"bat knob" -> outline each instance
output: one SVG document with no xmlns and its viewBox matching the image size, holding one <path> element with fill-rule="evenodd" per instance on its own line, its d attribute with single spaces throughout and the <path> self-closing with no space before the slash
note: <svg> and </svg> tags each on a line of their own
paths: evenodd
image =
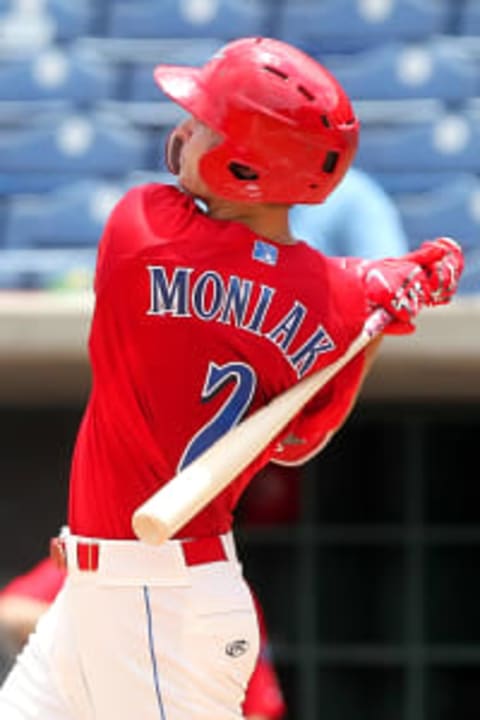
<svg viewBox="0 0 480 720">
<path fill-rule="evenodd" d="M 139 540 L 148 544 L 157 546 L 163 543 L 168 537 L 168 530 L 158 520 L 151 517 L 148 513 L 138 510 L 132 515 L 132 527 L 135 534 Z"/>
</svg>

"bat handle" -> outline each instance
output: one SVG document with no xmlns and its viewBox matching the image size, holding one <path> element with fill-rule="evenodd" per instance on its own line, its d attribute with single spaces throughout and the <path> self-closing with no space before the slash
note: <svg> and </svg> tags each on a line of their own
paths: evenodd
<svg viewBox="0 0 480 720">
<path fill-rule="evenodd" d="M 382 333 L 390 322 L 392 321 L 392 317 L 384 308 L 379 308 L 370 315 L 365 322 L 363 332 L 372 339 Z"/>
</svg>

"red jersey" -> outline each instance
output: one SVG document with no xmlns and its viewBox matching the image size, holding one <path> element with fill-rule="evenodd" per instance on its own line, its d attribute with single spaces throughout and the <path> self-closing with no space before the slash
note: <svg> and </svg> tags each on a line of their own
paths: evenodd
<svg viewBox="0 0 480 720">
<path fill-rule="evenodd" d="M 258 236 L 240 222 L 214 220 L 200 210 L 193 199 L 172 186 L 153 184 L 131 189 L 112 212 L 100 243 L 95 280 L 96 300 L 89 341 L 93 389 L 79 430 L 71 470 L 69 525 L 74 534 L 110 538 L 134 538 L 130 520 L 135 509 L 225 432 L 309 372 L 334 362 L 360 331 L 365 318 L 366 302 L 359 280 L 302 241 L 286 246 Z M 301 463 L 318 449 L 345 401 L 358 389 L 363 359 L 357 358 L 323 390 L 288 427 L 296 435 L 293 446 L 275 442 L 177 535 L 195 537 L 227 532 L 231 528 L 233 511 L 250 478 L 269 461 Z"/>
</svg>

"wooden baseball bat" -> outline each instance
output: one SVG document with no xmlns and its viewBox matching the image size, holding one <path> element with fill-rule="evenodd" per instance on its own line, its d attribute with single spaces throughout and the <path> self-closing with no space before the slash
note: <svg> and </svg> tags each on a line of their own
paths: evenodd
<svg viewBox="0 0 480 720">
<path fill-rule="evenodd" d="M 359 334 L 352 342 L 345 353 L 332 364 L 307 376 L 230 430 L 161 488 L 136 510 L 132 517 L 132 527 L 137 537 L 148 544 L 159 545 L 173 535 L 216 496 L 262 452 L 309 400 L 361 350 L 384 329 L 391 319 L 387 312 L 380 308 L 368 318 Z"/>
</svg>

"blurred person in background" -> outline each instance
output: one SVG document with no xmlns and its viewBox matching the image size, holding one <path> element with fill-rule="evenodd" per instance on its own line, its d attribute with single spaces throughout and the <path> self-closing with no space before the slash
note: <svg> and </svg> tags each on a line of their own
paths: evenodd
<svg viewBox="0 0 480 720">
<path fill-rule="evenodd" d="M 333 256 L 354 256 L 372 259 L 383 257 L 398 257 L 408 252 L 409 246 L 399 211 L 393 199 L 378 182 L 370 175 L 356 167 L 351 167 L 345 176 L 343 181 L 323 203 L 314 205 L 295 205 L 289 213 L 294 236 L 300 237 L 325 254 Z"/>
<path fill-rule="evenodd" d="M 37 622 L 50 605 L 62 587 L 67 571 L 57 566 L 52 556 L 43 559 L 28 571 L 14 578 L 0 590 L 0 686 L 12 666 L 16 656 L 22 649 L 30 634 L 34 632 Z M 257 596 L 253 595 L 258 618 L 261 644 L 258 660 L 248 686 L 243 708 L 246 720 L 280 720 L 285 716 L 286 707 L 276 671 L 272 662 L 270 645 L 263 611 Z"/>
</svg>

